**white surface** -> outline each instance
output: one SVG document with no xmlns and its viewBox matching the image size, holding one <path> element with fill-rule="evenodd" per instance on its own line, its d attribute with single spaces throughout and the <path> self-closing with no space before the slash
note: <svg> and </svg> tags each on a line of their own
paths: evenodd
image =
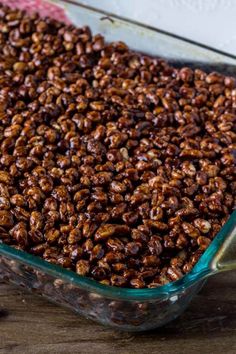
<svg viewBox="0 0 236 354">
<path fill-rule="evenodd" d="M 145 23 L 150 25 L 185 37 L 208 45 L 232 54 L 236 55 L 236 0 L 98 0 L 80 0 L 80 2 L 110 12 Z"/>
</svg>

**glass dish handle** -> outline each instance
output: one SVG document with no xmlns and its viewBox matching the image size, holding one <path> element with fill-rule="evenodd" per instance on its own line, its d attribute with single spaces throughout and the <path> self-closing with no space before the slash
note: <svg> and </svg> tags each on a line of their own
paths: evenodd
<svg viewBox="0 0 236 354">
<path fill-rule="evenodd" d="M 218 249 L 212 261 L 211 267 L 214 271 L 218 272 L 219 271 L 224 271 L 236 269 L 236 226 L 234 225 L 227 225 L 229 226 L 228 235 L 224 240 Z M 235 210 L 232 216 L 233 216 L 233 220 L 236 220 L 236 212 Z"/>
</svg>

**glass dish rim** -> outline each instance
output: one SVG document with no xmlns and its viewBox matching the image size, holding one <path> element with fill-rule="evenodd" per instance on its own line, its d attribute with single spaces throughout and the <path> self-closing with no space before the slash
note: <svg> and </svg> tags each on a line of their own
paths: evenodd
<svg viewBox="0 0 236 354">
<path fill-rule="evenodd" d="M 21 250 L 18 250 L 13 247 L 3 243 L 0 243 L 0 255 L 6 256 L 10 261 L 15 260 L 39 270 L 44 271 L 48 274 L 55 277 L 60 278 L 77 286 L 85 290 L 96 293 L 109 298 L 128 300 L 152 300 L 164 296 L 168 297 L 172 294 L 182 291 L 191 285 L 195 282 L 200 280 L 214 271 L 211 267 L 211 264 L 214 258 L 224 241 L 230 233 L 230 231 L 236 227 L 236 210 L 235 210 L 216 236 L 199 260 L 190 272 L 186 274 L 179 280 L 154 288 L 145 288 L 141 289 L 123 288 L 102 284 L 88 277 L 78 275 L 76 272 L 66 269 L 61 266 L 52 264 L 37 256 L 33 255 Z"/>
<path fill-rule="evenodd" d="M 96 7 L 86 4 L 82 3 L 77 0 L 44 0 L 50 2 L 51 2 L 57 6 L 60 6 L 58 2 L 66 4 L 70 4 L 81 8 L 91 13 L 96 13 L 102 15 L 101 20 L 108 19 L 106 20 L 116 19 L 120 21 L 125 22 L 131 25 L 151 31 L 156 32 L 175 39 L 181 41 L 185 42 L 200 48 L 208 50 L 221 55 L 232 59 L 236 59 L 236 55 L 208 45 L 174 33 L 143 23 L 133 19 L 110 12 L 106 12 L 105 10 L 96 8 Z"/>
<path fill-rule="evenodd" d="M 152 300 L 164 296 L 168 297 L 172 294 L 182 291 L 198 280 L 200 280 L 213 271 L 211 264 L 220 247 L 229 234 L 232 229 L 236 227 L 236 209 L 216 236 L 207 249 L 190 272 L 186 274 L 179 280 L 154 288 L 133 289 L 129 288 L 121 288 L 102 284 L 97 281 L 90 278 L 78 275 L 77 273 L 66 269 L 61 266 L 52 264 L 37 256 L 33 255 L 21 250 L 16 249 L 3 243 L 0 243 L 0 255 L 5 256 L 11 261 L 15 260 L 39 270 L 43 271 L 51 276 L 59 278 L 78 286 L 82 289 L 110 298 L 128 300 Z M 160 33 L 180 41 L 184 41 L 207 50 L 224 55 L 226 57 L 236 59 L 236 56 L 221 51 L 200 43 L 195 42 L 177 35 L 119 16 L 79 3 L 72 0 L 60 0 L 61 2 L 74 4 L 79 7 L 84 8 L 88 11 L 110 16 L 136 26 Z"/>
</svg>

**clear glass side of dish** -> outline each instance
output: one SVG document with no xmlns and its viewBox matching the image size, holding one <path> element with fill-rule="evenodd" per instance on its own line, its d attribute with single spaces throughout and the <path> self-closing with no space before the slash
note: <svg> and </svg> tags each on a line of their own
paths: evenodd
<svg viewBox="0 0 236 354">
<path fill-rule="evenodd" d="M 235 211 L 200 259 L 192 271 L 179 280 L 153 289 L 130 289 L 107 286 L 86 277 L 82 277 L 73 272 L 47 262 L 35 256 L 0 243 L 0 280 L 15 284 L 45 297 L 52 301 L 69 308 L 87 318 L 93 319 L 100 323 L 128 331 L 142 331 L 162 326 L 179 316 L 185 309 L 204 283 L 207 277 L 220 271 L 236 269 L 236 259 L 235 255 L 236 243 L 236 211 Z"/>
<path fill-rule="evenodd" d="M 180 288 L 176 291 L 170 294 L 166 293 L 162 294 L 156 298 L 135 300 L 127 298 L 125 299 L 120 299 L 99 294 L 96 290 L 90 290 L 72 282 L 35 267 L 22 262 L 0 254 L 0 280 L 12 283 L 43 296 L 56 303 L 69 308 L 75 312 L 85 317 L 96 321 L 122 330 L 131 331 L 142 331 L 162 326 L 179 316 L 187 306 L 193 297 L 200 289 L 205 280 L 200 280 L 186 288 Z"/>
</svg>

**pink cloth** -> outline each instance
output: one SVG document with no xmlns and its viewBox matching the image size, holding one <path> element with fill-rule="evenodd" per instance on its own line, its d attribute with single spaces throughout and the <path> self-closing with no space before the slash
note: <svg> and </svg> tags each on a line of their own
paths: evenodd
<svg viewBox="0 0 236 354">
<path fill-rule="evenodd" d="M 49 16 L 55 19 L 66 23 L 70 23 L 63 9 L 58 6 L 55 5 L 46 1 L 40 0 L 0 0 L 0 4 L 1 3 L 8 6 L 13 8 L 17 8 L 22 10 L 26 10 L 28 12 L 37 12 L 43 17 Z"/>
</svg>

